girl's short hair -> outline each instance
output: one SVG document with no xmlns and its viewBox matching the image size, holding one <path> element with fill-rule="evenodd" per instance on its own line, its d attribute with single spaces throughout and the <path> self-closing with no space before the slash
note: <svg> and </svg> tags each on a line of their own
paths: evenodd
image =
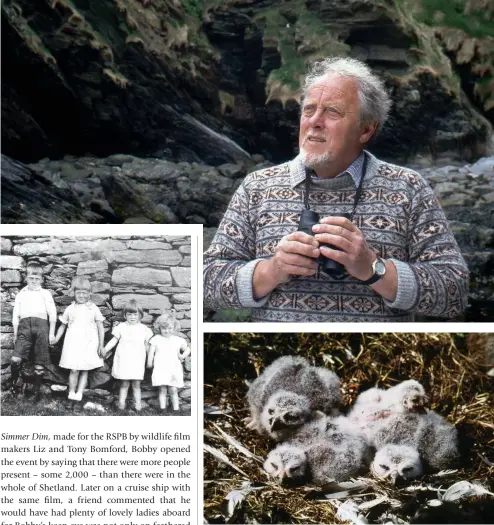
<svg viewBox="0 0 494 525">
<path fill-rule="evenodd" d="M 93 291 L 92 290 L 92 287 L 90 282 L 87 278 L 81 277 L 75 277 L 72 282 L 70 290 L 71 295 L 75 295 L 75 290 L 85 290 L 89 292 Z"/>
<path fill-rule="evenodd" d="M 164 328 L 172 331 L 177 332 L 181 330 L 181 326 L 178 320 L 170 313 L 165 313 L 160 316 L 155 320 L 154 324 L 154 328 L 159 332 L 161 328 Z"/>
<path fill-rule="evenodd" d="M 141 319 L 144 315 L 144 313 L 143 309 L 139 303 L 135 300 L 133 299 L 126 302 L 123 308 L 123 313 L 124 317 L 129 313 L 138 313 Z"/>
<path fill-rule="evenodd" d="M 41 265 L 36 261 L 32 261 L 34 262 L 28 262 L 26 269 L 26 276 L 35 275 L 42 276 L 43 274 L 43 270 Z"/>
</svg>

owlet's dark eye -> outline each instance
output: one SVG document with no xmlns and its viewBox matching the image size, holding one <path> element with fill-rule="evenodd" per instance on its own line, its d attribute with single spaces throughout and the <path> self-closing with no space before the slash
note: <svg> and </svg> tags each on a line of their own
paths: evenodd
<svg viewBox="0 0 494 525">
<path fill-rule="evenodd" d="M 404 469 L 403 467 L 403 472 L 410 472 L 412 469 L 412 467 L 405 467 Z"/>
<path fill-rule="evenodd" d="M 273 415 L 274 413 L 274 409 L 270 408 L 269 410 L 268 408 L 268 413 L 269 415 Z"/>
<path fill-rule="evenodd" d="M 383 464 L 379 466 L 384 470 L 387 471 L 389 470 L 389 467 L 386 465 Z"/>
<path fill-rule="evenodd" d="M 270 463 L 273 468 L 273 469 L 277 469 L 279 467 L 274 463 L 272 462 Z"/>
<path fill-rule="evenodd" d="M 297 421 L 298 418 L 294 415 L 290 414 L 286 414 L 285 417 L 286 422 L 293 422 Z"/>
</svg>

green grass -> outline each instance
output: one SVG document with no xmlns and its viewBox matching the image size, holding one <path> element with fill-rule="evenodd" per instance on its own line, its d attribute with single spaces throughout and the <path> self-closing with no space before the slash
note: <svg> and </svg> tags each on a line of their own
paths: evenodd
<svg viewBox="0 0 494 525">
<path fill-rule="evenodd" d="M 422 0 L 420 3 L 421 9 L 415 16 L 417 20 L 431 26 L 443 26 L 460 29 L 470 36 L 478 38 L 490 37 L 494 37 L 494 21 L 488 19 L 485 10 L 479 11 L 472 11 L 467 14 L 465 12 L 465 0 Z"/>
</svg>

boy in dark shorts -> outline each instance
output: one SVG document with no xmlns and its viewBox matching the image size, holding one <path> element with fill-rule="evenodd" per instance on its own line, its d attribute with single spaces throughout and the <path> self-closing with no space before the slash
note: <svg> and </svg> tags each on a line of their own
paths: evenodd
<svg viewBox="0 0 494 525">
<path fill-rule="evenodd" d="M 13 325 L 15 346 L 11 361 L 12 394 L 16 394 L 20 391 L 17 384 L 23 361 L 33 362 L 35 375 L 35 401 L 39 401 L 41 383 L 45 368 L 51 364 L 49 353 L 49 344 L 54 344 L 57 313 L 53 297 L 49 291 L 41 287 L 42 281 L 42 266 L 35 261 L 27 265 L 26 286 L 16 295 L 12 321 Z"/>
</svg>

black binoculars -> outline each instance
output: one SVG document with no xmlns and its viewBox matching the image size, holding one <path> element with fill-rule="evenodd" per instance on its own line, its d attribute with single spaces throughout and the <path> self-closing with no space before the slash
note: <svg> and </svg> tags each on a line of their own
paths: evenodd
<svg viewBox="0 0 494 525">
<path fill-rule="evenodd" d="M 319 223 L 320 218 L 319 214 L 309 209 L 303 209 L 298 226 L 298 230 L 313 236 L 312 228 L 314 225 Z M 316 259 L 322 269 L 327 275 L 334 276 L 341 275 L 346 272 L 345 267 L 339 263 L 322 255 L 321 255 Z M 320 246 L 326 246 L 334 250 L 342 251 L 340 249 L 327 243 L 320 243 Z M 340 215 L 346 218 L 350 218 L 349 214 L 342 214 Z"/>
</svg>

